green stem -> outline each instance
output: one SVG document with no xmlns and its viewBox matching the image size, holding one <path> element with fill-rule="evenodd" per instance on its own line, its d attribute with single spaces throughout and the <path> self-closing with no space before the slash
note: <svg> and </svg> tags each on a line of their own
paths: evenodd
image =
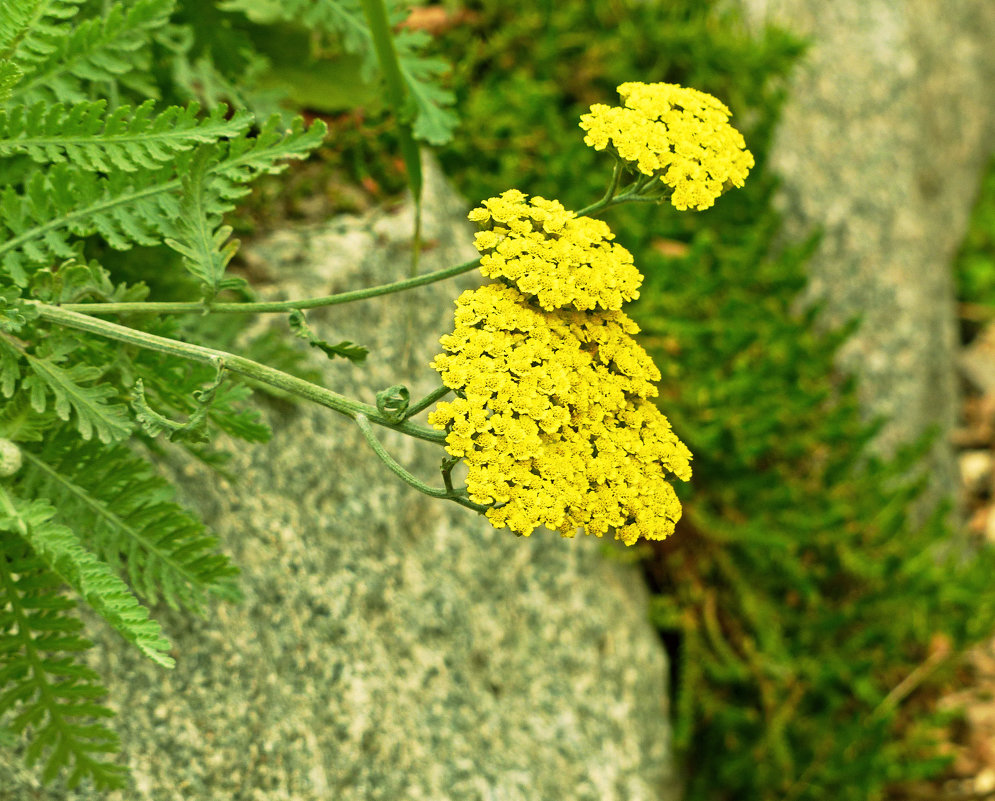
<svg viewBox="0 0 995 801">
<path fill-rule="evenodd" d="M 410 405 L 405 413 L 405 419 L 412 417 L 421 411 L 439 400 L 451 391 L 449 387 L 441 386 L 414 404 Z"/>
<path fill-rule="evenodd" d="M 410 279 L 416 277 L 418 273 L 419 258 L 422 246 L 422 201 L 420 193 L 414 197 L 414 226 L 412 242 L 412 251 L 409 274 Z"/>
<path fill-rule="evenodd" d="M 617 164 L 612 180 L 604 196 L 596 202 L 576 212 L 576 216 L 592 216 L 610 207 L 630 202 L 637 202 L 649 200 L 641 195 L 630 186 L 621 196 L 615 194 L 618 188 L 618 181 L 621 175 L 621 168 Z M 653 198 L 652 202 L 657 202 L 658 198 Z"/>
<path fill-rule="evenodd" d="M 440 443 L 445 441 L 445 434 L 407 421 L 392 423 L 373 406 L 348 398 L 333 391 L 273 368 L 234 354 L 147 333 L 54 306 L 33 302 L 41 319 L 66 327 L 84 331 L 147 349 L 164 352 L 194 361 L 216 365 L 221 359 L 226 370 L 277 388 L 327 407 L 353 419 L 360 414 L 379 425 L 390 428 L 420 439 Z"/>
<path fill-rule="evenodd" d="M 414 226 L 410 272 L 411 278 L 417 274 L 419 252 L 421 247 L 421 225 L 423 180 L 419 148 L 414 138 L 411 122 L 411 114 L 407 106 L 407 89 L 398 58 L 384 0 L 362 0 L 362 6 L 369 28 L 374 49 L 384 81 L 385 97 L 397 121 L 401 152 L 406 166 L 407 178 L 414 202 Z"/>
<path fill-rule="evenodd" d="M 389 469 L 406 483 L 423 493 L 431 497 L 451 500 L 461 505 L 479 512 L 485 511 L 489 507 L 474 503 L 465 497 L 465 493 L 448 489 L 440 489 L 431 487 L 418 479 L 399 464 L 387 451 L 377 438 L 366 416 L 362 414 L 355 414 L 354 418 L 368 444 Z"/>
<path fill-rule="evenodd" d="M 309 299 L 266 302 L 237 302 L 205 304 L 201 302 L 137 302 L 61 304 L 62 309 L 90 314 L 146 313 L 166 314 L 219 312 L 224 313 L 247 313 L 282 312 L 332 306 L 394 293 L 429 284 L 468 272 L 479 266 L 479 258 L 458 265 L 386 284 Z"/>
<path fill-rule="evenodd" d="M 452 491 L 453 487 L 451 475 L 454 466 L 458 463 L 459 459 L 451 456 L 444 459 L 441 466 L 441 471 L 443 478 L 444 484 L 447 490 Z"/>
<path fill-rule="evenodd" d="M 601 200 L 604 202 L 609 202 L 615 197 L 621 177 L 623 171 L 623 167 L 621 161 L 616 161 L 614 165 L 612 176 L 610 180 L 609 185 L 604 195 Z"/>
</svg>

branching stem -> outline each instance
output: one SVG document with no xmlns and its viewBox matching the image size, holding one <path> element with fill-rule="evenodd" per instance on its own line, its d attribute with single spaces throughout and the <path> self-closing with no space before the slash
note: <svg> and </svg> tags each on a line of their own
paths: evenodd
<svg viewBox="0 0 995 801">
<path fill-rule="evenodd" d="M 465 490 L 455 490 L 450 487 L 445 489 L 434 488 L 421 481 L 409 472 L 392 457 L 376 437 L 369 420 L 364 414 L 358 413 L 353 417 L 370 447 L 391 471 L 406 483 L 423 493 L 431 497 L 450 500 L 478 512 L 484 512 L 489 507 L 472 502 L 466 497 Z"/>
<path fill-rule="evenodd" d="M 346 397 L 326 388 L 276 369 L 237 355 L 152 334 L 105 321 L 60 307 L 34 302 L 41 319 L 66 327 L 87 332 L 147 349 L 173 354 L 190 360 L 215 365 L 220 358 L 228 371 L 269 385 L 325 406 L 353 419 L 361 413 L 370 421 L 420 439 L 438 443 L 445 442 L 445 433 L 406 421 L 393 423 L 381 414 L 374 406 Z"/>
<path fill-rule="evenodd" d="M 134 302 L 61 304 L 62 309 L 90 314 L 141 313 L 169 314 L 184 313 L 257 313 L 284 312 L 332 306 L 398 292 L 429 284 L 471 271 L 479 265 L 479 258 L 458 265 L 386 284 L 319 297 L 295 300 L 262 302 L 218 302 L 207 304 L 199 301 L 191 302 Z"/>
<path fill-rule="evenodd" d="M 450 392 L 450 387 L 441 386 L 415 403 L 410 405 L 406 411 L 404 417 L 405 420 L 412 417 L 442 398 Z"/>
</svg>

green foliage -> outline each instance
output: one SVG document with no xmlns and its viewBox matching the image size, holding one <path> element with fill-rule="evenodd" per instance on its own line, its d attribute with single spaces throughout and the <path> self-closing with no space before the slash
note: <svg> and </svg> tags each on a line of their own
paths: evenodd
<svg viewBox="0 0 995 801">
<path fill-rule="evenodd" d="M 963 301 L 995 306 L 995 160 L 993 160 L 983 178 L 967 235 L 962 245 L 955 264 L 958 298 Z"/>
<path fill-rule="evenodd" d="M 218 199 L 224 196 L 210 183 L 208 171 L 213 154 L 206 146 L 197 152 L 181 178 L 180 204 L 174 230 L 176 238 L 165 238 L 164 243 L 182 255 L 184 267 L 202 284 L 204 299 L 211 300 L 223 289 L 245 288 L 245 281 L 236 277 L 225 277 L 226 269 L 237 251 L 239 241 L 228 241 L 233 229 L 229 226 L 220 225 L 220 219 L 226 208 L 217 204 Z"/>
<path fill-rule="evenodd" d="M 70 409 L 75 415 L 75 426 L 83 440 L 89 440 L 95 431 L 101 441 L 107 443 L 127 438 L 131 432 L 131 424 L 123 406 L 109 401 L 117 394 L 112 386 L 99 382 L 101 370 L 97 366 L 80 363 L 64 366 L 74 347 L 72 340 L 52 338 L 45 341 L 35 355 L 24 353 L 23 357 L 34 374 L 23 377 L 20 387 L 29 396 L 32 407 L 39 412 L 45 412 L 46 398 L 49 393 L 54 397 L 54 408 L 59 418 L 67 421 L 70 417 Z"/>
<path fill-rule="evenodd" d="M 119 106 L 108 115 L 106 100 L 75 103 L 68 107 L 61 103 L 51 104 L 41 102 L 29 107 L 14 105 L 8 113 L 0 111 L 0 157 L 24 153 L 40 164 L 68 162 L 90 172 L 135 171 L 143 168 L 156 169 L 199 143 L 210 143 L 244 133 L 250 126 L 251 116 L 239 111 L 226 120 L 227 107 L 216 106 L 207 117 L 201 117 L 199 105 L 194 102 L 185 108 L 171 107 L 153 117 L 154 101 L 150 100 L 133 109 L 128 106 Z"/>
<path fill-rule="evenodd" d="M 18 68 L 13 64 L 9 62 L 0 62 L 0 102 L 6 101 L 10 96 L 12 88 L 20 79 L 22 74 Z"/>
<path fill-rule="evenodd" d="M 401 74 L 413 104 L 411 112 L 414 135 L 434 145 L 450 141 L 458 118 L 446 107 L 453 102 L 453 95 L 435 82 L 448 68 L 443 61 L 418 55 L 429 38 L 422 32 L 402 30 L 393 39 Z M 284 21 L 301 19 L 307 27 L 337 34 L 347 52 L 355 53 L 362 57 L 364 77 L 369 82 L 377 72 L 378 64 L 374 38 L 364 20 L 360 3 L 355 0 L 321 0 L 314 2 L 300 0 L 278 3 L 256 0 L 227 0 L 226 9 L 240 10 L 269 22 L 279 18 Z M 401 6 L 395 3 L 390 21 L 396 25 L 402 19 Z"/>
<path fill-rule="evenodd" d="M 289 315 L 289 325 L 295 336 L 308 342 L 310 346 L 317 348 L 330 358 L 341 357 L 357 363 L 363 362 L 368 354 L 368 349 L 347 340 L 334 344 L 328 342 L 316 336 L 307 324 L 305 316 L 303 312 L 296 310 Z"/>
<path fill-rule="evenodd" d="M 171 0 L 136 0 L 131 3 L 118 2 L 110 5 L 105 13 L 78 20 L 78 10 L 85 0 L 36 0 L 35 10 L 15 37 L 16 45 L 9 56 L 23 72 L 22 80 L 12 88 L 11 99 L 28 106 L 38 101 L 81 102 L 89 99 L 88 87 L 97 81 L 118 83 L 141 96 L 156 96 L 156 91 L 148 76 L 151 60 L 148 45 L 151 35 L 166 25 L 174 5 Z M 71 19 L 75 21 L 71 27 L 64 23 Z"/>
<path fill-rule="evenodd" d="M 163 65 L 185 53 L 171 0 L 107 3 L 85 0 L 23 0 L 0 11 L 0 340 L 0 437 L 19 457 L 0 479 L 0 716 L 5 744 L 24 736 L 31 764 L 44 757 L 43 780 L 63 775 L 71 786 L 89 779 L 98 790 L 127 786 L 127 772 L 109 760 L 119 743 L 102 721 L 112 713 L 98 701 L 105 691 L 79 657 L 89 646 L 66 590 L 81 598 L 127 641 L 163 668 L 175 664 L 159 625 L 149 617 L 149 607 L 163 601 L 173 608 L 204 615 L 209 597 L 237 601 L 236 570 L 205 526 L 175 501 L 172 487 L 149 464 L 161 448 L 151 437 L 162 433 L 194 455 L 220 468 L 226 455 L 202 443 L 214 431 L 253 443 L 265 440 L 270 432 L 246 407 L 250 387 L 222 379 L 222 371 L 162 353 L 124 346 L 43 323 L 33 303 L 138 302 L 150 293 L 144 282 L 128 284 L 127 275 L 148 277 L 159 297 L 212 298 L 225 291 L 247 292 L 244 280 L 227 272 L 237 245 L 222 219 L 258 176 L 277 174 L 290 159 L 303 159 L 322 143 L 325 126 L 275 117 L 259 125 L 250 113 L 217 105 L 204 115 L 195 102 L 182 107 L 158 104 Z M 152 335 L 182 336 L 181 322 L 145 314 L 127 324 Z M 122 271 L 112 252 L 140 248 L 146 265 Z M 266 345 L 278 358 L 289 350 Z"/>
<path fill-rule="evenodd" d="M 865 449 L 876 427 L 861 420 L 853 383 L 835 372 L 833 356 L 851 328 L 820 336 L 812 326 L 818 310 L 794 311 L 815 239 L 786 246 L 770 201 L 777 182 L 765 169 L 765 154 L 783 91 L 783 78 L 802 51 L 800 41 L 777 29 L 749 38 L 735 15 L 713 2 L 533 4 L 481 1 L 471 22 L 445 37 L 453 52 L 473 52 L 461 61 L 459 85 L 474 88 L 460 102 L 467 134 L 442 152 L 442 159 L 469 198 L 487 197 L 513 187 L 579 208 L 602 193 L 611 165 L 583 144 L 577 118 L 592 102 L 615 102 L 615 85 L 630 80 L 677 82 L 710 92 L 728 102 L 758 162 L 744 189 L 725 194 L 712 210 L 697 214 L 629 207 L 611 211 L 611 227 L 647 276 L 633 313 L 662 373 L 660 406 L 695 455 L 693 485 L 684 491 L 685 516 L 673 537 L 654 548 L 645 569 L 656 591 L 653 616 L 671 651 L 675 691 L 674 732 L 683 757 L 688 799 L 848 800 L 880 799 L 890 783 L 936 775 L 945 764 L 931 739 L 942 717 L 931 707 L 928 687 L 902 684 L 944 654 L 989 636 L 995 619 L 990 550 L 961 561 L 942 549 L 950 535 L 940 513 L 918 527 L 905 514 L 923 486 L 913 469 L 926 443 L 910 447 L 890 462 L 872 458 Z"/>
<path fill-rule="evenodd" d="M 254 136 L 242 135 L 200 146 L 197 151 L 177 154 L 168 164 L 129 172 L 98 173 L 62 162 L 31 174 L 21 192 L 9 184 L 0 196 L 0 262 L 19 286 L 26 286 L 29 274 L 52 260 L 71 258 L 75 253 L 70 241 L 98 233 L 113 248 L 124 251 L 135 245 L 157 245 L 165 238 L 197 237 L 197 230 L 189 231 L 190 220 L 183 221 L 183 212 L 200 212 L 214 218 L 233 208 L 233 201 L 247 192 L 244 185 L 262 174 L 283 170 L 282 159 L 303 157 L 320 144 L 325 129 L 319 121 L 305 131 L 300 120 L 289 130 L 281 130 L 278 118 L 273 118 Z M 195 243 L 189 250 L 208 290 L 213 291 L 216 266 L 211 248 L 198 250 Z"/>
<path fill-rule="evenodd" d="M 194 398 L 198 406 L 187 421 L 182 423 L 171 420 L 155 411 L 148 403 L 144 390 L 144 385 L 141 379 L 137 380 L 132 391 L 132 406 L 138 421 L 149 436 L 154 437 L 165 434 L 171 442 L 207 442 L 210 438 L 207 432 L 208 413 L 214 398 L 223 378 L 223 371 L 219 369 L 217 379 L 208 388 L 195 392 Z"/>
<path fill-rule="evenodd" d="M 125 583 L 113 572 L 110 566 L 83 547 L 75 531 L 52 521 L 56 509 L 41 500 L 26 502 L 6 494 L 4 505 L 6 514 L 0 521 L 3 530 L 17 534 L 29 544 L 50 570 L 66 582 L 121 634 L 152 660 L 165 667 L 174 667 L 175 661 L 163 653 L 171 647 L 162 635 L 159 624 L 148 619 L 148 610 L 139 603 Z"/>
<path fill-rule="evenodd" d="M 174 491 L 169 483 L 154 471 L 147 461 L 122 444 L 109 448 L 59 435 L 41 444 L 22 445 L 25 464 L 17 484 L 21 492 L 48 499 L 56 509 L 56 520 L 66 526 L 74 526 L 84 538 L 85 545 L 127 579 L 138 595 L 151 604 L 158 603 L 160 596 L 173 609 L 185 608 L 201 615 L 209 593 L 229 600 L 239 596 L 230 579 L 238 573 L 227 558 L 214 552 L 218 543 L 198 521 L 173 501 Z"/>
<path fill-rule="evenodd" d="M 238 45 L 268 62 L 260 71 L 260 76 L 289 76 L 314 81 L 314 76 L 303 76 L 297 71 L 289 71 L 293 65 L 300 65 L 302 54 L 310 52 L 312 64 L 322 66 L 324 51 L 336 52 L 338 48 L 358 58 L 358 70 L 348 82 L 354 87 L 349 95 L 342 97 L 341 80 L 347 76 L 338 71 L 329 74 L 327 92 L 352 106 L 358 101 L 369 99 L 379 68 L 374 39 L 365 20 L 360 0 L 227 0 L 219 5 L 225 28 L 219 31 L 217 25 L 205 24 L 209 18 L 217 20 L 218 12 L 188 0 L 184 5 L 184 14 L 198 23 L 193 26 L 195 41 L 192 49 L 215 59 Z M 451 140 L 459 118 L 449 109 L 455 96 L 440 85 L 440 78 L 449 68 L 444 61 L 424 54 L 429 38 L 424 32 L 401 29 L 395 30 L 393 41 L 401 74 L 412 106 L 403 115 L 411 123 L 414 136 L 431 144 L 442 144 Z M 390 23 L 395 26 L 403 20 L 405 8 L 401 3 L 389 3 Z M 239 73 L 222 67 L 219 71 L 233 81 Z M 326 41 L 315 47 L 313 33 L 324 34 Z M 328 106 L 318 102 L 319 110 L 340 110 L 341 105 Z M 310 43 L 305 36 L 293 36 L 293 32 L 313 31 Z M 320 100 L 321 91 L 310 90 L 309 100 Z M 294 86 L 285 86 L 292 94 Z"/>
<path fill-rule="evenodd" d="M 889 782 L 933 776 L 943 765 L 928 741 L 939 720 L 925 698 L 903 705 L 889 696 L 930 654 L 937 641 L 959 648 L 990 635 L 995 604 L 990 588 L 993 555 L 987 550 L 965 564 L 937 548 L 951 536 L 940 513 L 923 526 L 913 525 L 906 512 L 924 484 L 907 478 L 923 451 L 923 444 L 887 462 L 867 457 L 865 447 L 875 428 L 861 421 L 852 385 L 833 376 L 832 355 L 844 332 L 824 338 L 812 333 L 812 312 L 799 319 L 790 309 L 803 280 L 804 247 L 770 255 L 778 221 L 768 210 L 754 231 L 724 236 L 721 248 L 704 233 L 697 236 L 685 258 L 657 260 L 638 317 L 647 341 L 665 367 L 668 390 L 661 404 L 696 455 L 694 484 L 678 534 L 659 549 L 649 571 L 659 591 L 655 617 L 662 630 L 679 639 L 677 736 L 686 749 L 691 798 L 876 798 Z"/>
<path fill-rule="evenodd" d="M 32 765 L 47 751 L 51 751 L 44 765 L 43 778 L 51 782 L 63 768 L 73 766 L 67 782 L 72 788 L 88 777 L 99 790 L 126 787 L 125 769 L 95 756 L 115 752 L 119 746 L 118 737 L 98 720 L 113 714 L 94 700 L 106 693 L 94 671 L 76 662 L 73 656 L 93 645 L 78 635 L 83 623 L 69 614 L 76 604 L 59 593 L 61 579 L 51 571 L 19 534 L 11 533 L 4 525 L 0 530 L 0 648 L 0 715 L 17 711 L 6 732 L 16 736 L 30 727 L 34 733 L 27 757 Z"/>
</svg>

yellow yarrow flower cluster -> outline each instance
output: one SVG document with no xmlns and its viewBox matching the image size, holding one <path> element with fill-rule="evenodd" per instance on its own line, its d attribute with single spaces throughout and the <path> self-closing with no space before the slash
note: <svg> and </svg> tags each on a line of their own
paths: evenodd
<svg viewBox="0 0 995 801">
<path fill-rule="evenodd" d="M 588 312 L 590 297 L 601 297 L 593 277 L 580 291 L 577 283 L 563 283 L 552 310 L 539 302 L 539 293 L 523 290 L 520 284 L 497 282 L 463 293 L 456 302 L 455 330 L 441 339 L 444 351 L 431 362 L 457 398 L 438 404 L 428 422 L 447 433 L 447 451 L 467 464 L 467 491 L 472 501 L 491 507 L 485 512 L 493 524 L 526 536 L 542 525 L 571 537 L 581 528 L 600 537 L 614 529 L 615 537 L 630 546 L 640 539 L 663 539 L 672 533 L 682 510 L 668 477 L 689 480 L 691 455 L 652 400 L 660 374 L 647 353 L 633 338 L 639 327 L 619 309 L 606 306 Z M 576 218 L 557 203 L 536 198 L 528 205 L 521 193 L 505 193 L 471 212 L 470 219 L 506 228 L 505 239 L 545 230 L 547 219 L 536 220 L 532 209 L 549 212 L 556 230 L 566 230 Z M 562 262 L 551 258 L 539 262 L 556 275 Z M 551 252 L 561 238 L 549 237 Z M 484 247 L 498 245 L 485 237 Z"/>
<path fill-rule="evenodd" d="M 582 115 L 580 125 L 586 132 L 584 142 L 598 150 L 609 148 L 623 160 L 645 175 L 655 176 L 672 189 L 671 203 L 679 210 L 709 208 L 723 191 L 732 186 L 742 186 L 755 161 L 741 134 L 729 124 L 730 110 L 711 94 L 673 84 L 628 82 L 617 87 L 625 107 L 592 104 L 589 114 Z"/>
<path fill-rule="evenodd" d="M 539 306 L 548 311 L 564 307 L 586 310 L 598 308 L 616 310 L 621 308 L 623 302 L 637 298 L 642 278 L 629 251 L 613 241 L 614 235 L 603 221 L 588 217 L 579 217 L 556 200 L 534 197 L 530 200 L 519 190 L 508 190 L 498 197 L 489 199 L 469 214 L 469 219 L 487 227 L 476 234 L 475 245 L 482 254 L 480 270 L 485 276 L 505 279 L 515 285 L 523 294 L 534 297 Z"/>
</svg>

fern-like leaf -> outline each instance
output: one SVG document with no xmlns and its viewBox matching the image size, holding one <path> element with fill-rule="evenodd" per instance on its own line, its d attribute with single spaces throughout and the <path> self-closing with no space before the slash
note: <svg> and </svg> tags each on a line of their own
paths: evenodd
<svg viewBox="0 0 995 801">
<path fill-rule="evenodd" d="M 238 240 L 228 240 L 233 230 L 230 226 L 220 226 L 220 216 L 212 202 L 214 194 L 208 190 L 209 184 L 207 173 L 212 154 L 209 148 L 201 148 L 194 157 L 188 169 L 181 179 L 182 191 L 180 205 L 180 214 L 176 222 L 176 237 L 165 238 L 165 244 L 182 255 L 184 265 L 203 285 L 205 297 L 210 301 L 224 288 L 241 288 L 247 284 L 243 279 L 231 278 L 226 280 L 224 276 L 227 266 L 237 251 L 239 244 Z"/>
<path fill-rule="evenodd" d="M 53 520 L 56 509 L 42 500 L 27 501 L 16 498 L 0 487 L 0 529 L 16 534 L 28 543 L 49 569 L 62 579 L 97 611 L 111 626 L 149 658 L 163 667 L 172 668 L 176 663 L 167 653 L 171 646 L 157 622 L 149 618 L 148 609 L 137 600 L 128 587 L 113 571 L 110 566 L 84 547 L 74 530 Z"/>
<path fill-rule="evenodd" d="M 34 307 L 23 302 L 19 291 L 12 287 L 0 288 L 0 331 L 17 334 L 31 320 L 37 319 L 37 311 Z M 14 350 L 13 344 L 8 342 L 3 343 Z"/>
<path fill-rule="evenodd" d="M 75 413 L 75 424 L 81 436 L 88 441 L 95 432 L 102 443 L 108 443 L 128 437 L 134 428 L 124 404 L 108 402 L 117 393 L 110 384 L 98 383 L 101 373 L 100 367 L 79 363 L 66 366 L 62 364 L 68 354 L 67 346 L 60 344 L 41 356 L 22 354 L 33 372 L 22 381 L 22 387 L 29 395 L 33 408 L 40 413 L 46 410 L 48 394 L 54 397 L 54 410 L 61 420 L 70 420 L 71 412 Z"/>
<path fill-rule="evenodd" d="M 20 358 L 21 353 L 10 343 L 0 337 L 0 394 L 5 398 L 11 398 L 21 377 Z"/>
<path fill-rule="evenodd" d="M 0 406 L 0 437 L 14 442 L 39 442 L 43 440 L 47 432 L 58 424 L 57 420 L 52 412 L 39 413 L 32 408 L 26 394 L 20 394 Z"/>
<path fill-rule="evenodd" d="M 4 14 L 0 16 L 0 59 L 11 59 L 16 52 L 19 59 L 27 62 L 43 60 L 55 50 L 54 40 L 64 35 L 65 21 L 77 15 L 80 5 L 86 0 L 17 0 L 4 3 Z"/>
<path fill-rule="evenodd" d="M 309 345 L 323 351 L 328 358 L 343 357 L 355 363 L 362 363 L 366 358 L 369 352 L 368 348 L 346 340 L 333 344 L 317 336 L 311 329 L 306 320 L 304 313 L 299 310 L 293 310 L 289 316 L 288 320 L 291 330 L 295 336 L 308 342 Z"/>
<path fill-rule="evenodd" d="M 56 270 L 47 270 L 35 274 L 31 287 L 31 293 L 34 297 L 47 303 L 63 304 L 68 303 L 78 303 L 86 299 L 92 299 L 99 302 L 131 302 L 145 300 L 149 291 L 148 286 L 141 282 L 130 285 L 124 282 L 116 284 L 111 280 L 109 271 L 95 261 L 83 262 L 72 259 L 62 264 Z M 23 307 L 30 310 L 34 307 L 24 303 Z"/>
<path fill-rule="evenodd" d="M 226 0 L 221 7 L 227 10 L 244 12 L 251 20 L 263 22 L 283 21 L 300 23 L 308 27 L 339 35 L 345 49 L 362 57 L 367 80 L 378 74 L 378 62 L 372 35 L 357 0 L 286 0 L 274 3 L 269 0 Z M 415 137 L 436 145 L 450 142 L 459 119 L 449 108 L 455 100 L 453 93 L 437 84 L 439 76 L 449 68 L 441 59 L 427 58 L 421 54 L 429 37 L 422 32 L 400 29 L 393 36 L 401 72 L 414 105 L 412 125 Z M 390 21 L 394 24 L 400 22 L 400 15 L 395 11 Z"/>
<path fill-rule="evenodd" d="M 72 104 L 69 108 L 61 104 L 36 103 L 29 108 L 14 106 L 8 111 L 0 110 L 0 157 L 25 153 L 39 164 L 69 162 L 85 170 L 104 172 L 119 170 L 133 172 L 141 168 L 155 169 L 198 144 L 211 142 L 244 134 L 251 122 L 251 115 L 239 111 L 230 119 L 225 119 L 228 109 L 223 105 L 216 106 L 207 118 L 198 119 L 199 107 L 195 102 L 186 108 L 172 107 L 153 117 L 154 101 L 149 100 L 137 107 L 121 106 L 107 114 L 105 100 Z"/>
<path fill-rule="evenodd" d="M 144 349 L 129 351 L 110 345 L 104 353 L 104 360 L 115 370 L 132 381 L 141 380 L 148 404 L 164 415 L 174 418 L 189 417 L 196 413 L 204 387 L 212 384 L 216 378 L 216 366 L 194 363 L 173 354 Z M 209 424 L 233 437 L 249 442 L 267 442 L 272 432 L 263 421 L 257 406 L 249 402 L 252 392 L 251 385 L 232 379 L 223 382 L 214 392 L 207 414 Z M 213 341 L 220 347 L 234 344 L 233 330 L 229 321 L 223 320 L 221 315 L 183 319 L 176 315 L 141 318 L 142 329 L 156 335 L 190 341 Z M 320 381 L 320 373 L 299 363 L 303 354 L 283 337 L 270 340 L 267 334 L 265 346 L 260 349 L 253 346 L 252 342 L 246 344 L 247 354 L 255 360 L 276 365 L 308 380 Z M 259 384 L 260 389 L 266 390 L 270 385 Z M 88 344 L 97 345 L 95 338 Z"/>
<path fill-rule="evenodd" d="M 239 572 L 226 556 L 217 552 L 218 540 L 207 531 L 204 525 L 174 501 L 174 488 L 130 449 L 122 445 L 106 448 L 55 432 L 50 434 L 44 446 L 22 446 L 23 465 L 20 479 L 22 491 L 47 499 L 57 509 L 55 520 L 79 531 L 85 545 L 128 580 L 135 592 L 150 604 L 158 603 L 160 596 L 173 609 L 185 608 L 202 615 L 208 594 L 233 601 L 241 597 L 234 578 Z"/>
<path fill-rule="evenodd" d="M 88 82 L 117 81 L 134 89 L 143 96 L 152 97 L 157 95 L 156 87 L 145 76 L 149 60 L 149 40 L 154 32 L 166 25 L 174 7 L 174 0 L 137 0 L 132 3 L 114 3 L 104 15 L 79 22 L 70 30 L 65 24 L 52 25 L 24 38 L 14 51 L 13 59 L 24 72 L 26 77 L 13 89 L 12 96 L 27 105 L 39 101 L 83 102 L 88 99 L 84 84 Z M 68 14 L 74 3 L 47 3 L 49 15 L 60 16 L 53 11 Z"/>
<path fill-rule="evenodd" d="M 30 268 L 75 255 L 70 238 L 100 234 L 113 248 L 125 250 L 136 244 L 153 245 L 177 234 L 177 221 L 182 212 L 179 195 L 182 188 L 182 176 L 191 165 L 192 153 L 179 153 L 171 165 L 155 170 L 141 170 L 135 173 L 115 172 L 105 177 L 65 164 L 56 164 L 50 170 L 33 173 L 22 194 L 9 185 L 0 194 L 0 260 L 18 286 L 26 284 Z M 282 171 L 286 159 L 303 158 L 321 143 L 327 127 L 318 120 L 306 130 L 299 119 L 288 129 L 281 128 L 279 119 L 274 117 L 254 137 L 244 134 L 229 141 L 203 147 L 216 150 L 217 157 L 205 171 L 208 201 L 204 211 L 217 216 L 233 208 L 233 201 L 249 191 L 245 185 L 261 174 Z"/>
<path fill-rule="evenodd" d="M 251 387 L 230 380 L 218 388 L 208 415 L 210 421 L 221 430 L 233 437 L 249 442 L 267 442 L 271 435 L 271 429 L 263 422 L 256 408 L 246 406 L 253 393 Z"/>
<path fill-rule="evenodd" d="M 455 96 L 450 90 L 443 88 L 439 82 L 442 76 L 451 69 L 443 59 L 418 56 L 419 51 L 430 38 L 424 31 L 405 31 L 403 35 L 397 35 L 395 39 L 401 71 L 410 92 L 416 110 L 413 121 L 413 133 L 416 138 L 437 146 L 446 144 L 453 139 L 453 133 L 459 122 L 459 118 L 450 108 L 455 101 Z"/>
<path fill-rule="evenodd" d="M 43 775 L 49 781 L 63 768 L 73 768 L 67 782 L 71 789 L 89 777 L 99 791 L 126 787 L 126 768 L 101 760 L 98 755 L 116 752 L 119 747 L 118 735 L 93 719 L 113 717 L 113 712 L 95 701 L 107 693 L 95 672 L 70 657 L 93 646 L 79 635 L 83 623 L 69 614 L 76 604 L 60 594 L 61 581 L 18 535 L 9 531 L 11 518 L 0 513 L 0 716 L 15 713 L 7 732 L 15 736 L 30 728 L 29 761 L 32 765 L 48 750 Z"/>
<path fill-rule="evenodd" d="M 0 103 L 4 102 L 10 97 L 13 87 L 20 79 L 22 74 L 19 68 L 14 64 L 8 61 L 0 61 Z"/>
<path fill-rule="evenodd" d="M 212 187 L 222 198 L 233 200 L 249 192 L 245 185 L 261 175 L 278 173 L 286 169 L 285 159 L 304 159 L 322 143 L 327 127 L 321 120 L 317 120 L 305 129 L 303 121 L 296 117 L 288 128 L 279 116 L 274 114 L 261 128 L 255 137 L 241 136 L 230 141 L 226 155 L 206 170 Z M 234 206 L 224 205 L 223 212 Z"/>
</svg>

